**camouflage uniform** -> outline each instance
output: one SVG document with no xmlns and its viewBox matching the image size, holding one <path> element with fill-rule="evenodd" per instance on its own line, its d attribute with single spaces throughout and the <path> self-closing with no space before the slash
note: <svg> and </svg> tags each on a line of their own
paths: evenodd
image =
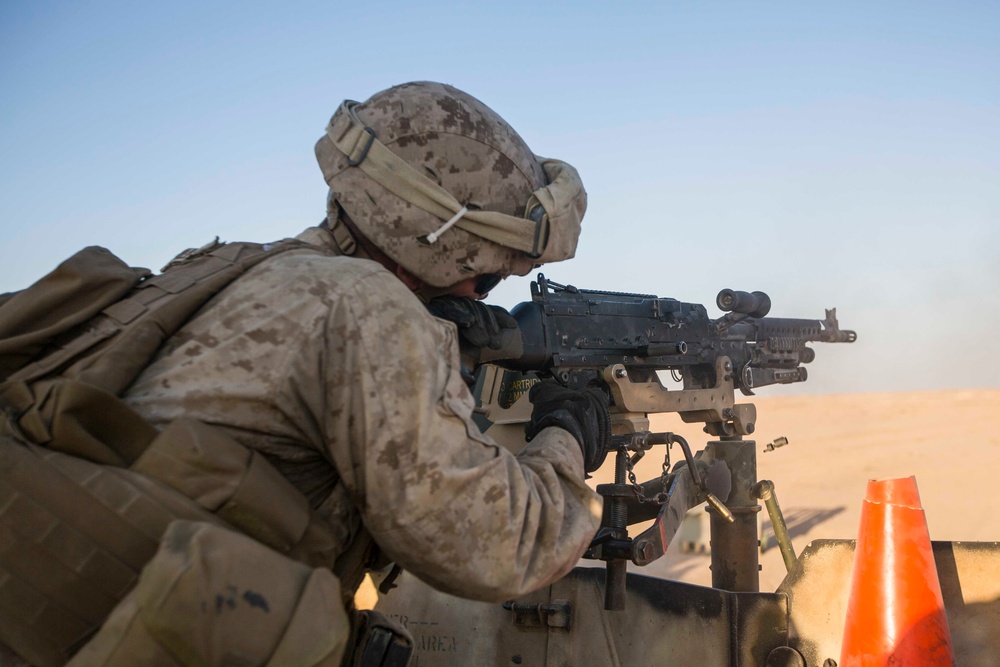
<svg viewBox="0 0 1000 667">
<path fill-rule="evenodd" d="M 474 402 L 460 374 L 455 326 L 428 314 L 421 302 L 391 273 L 373 261 L 291 251 L 258 266 L 230 285 L 174 336 L 123 397 L 132 407 L 158 427 L 184 415 L 223 428 L 243 444 L 264 454 L 332 523 L 342 528 L 345 545 L 366 529 L 389 558 L 442 591 L 485 600 L 509 599 L 551 582 L 572 568 L 596 530 L 600 516 L 600 501 L 584 483 L 581 447 L 565 430 L 549 427 L 515 457 L 482 434 L 471 419 Z M 327 231 L 314 227 L 299 238 L 333 246 Z"/>
<path fill-rule="evenodd" d="M 447 86 L 426 82 L 394 87 L 361 104 L 344 101 L 316 148 L 330 190 L 329 227 L 308 229 L 299 238 L 318 247 L 284 251 L 253 266 L 212 298 L 163 343 L 154 334 L 174 328 L 134 320 L 140 347 L 151 335 L 160 351 L 135 380 L 107 390 L 122 414 L 137 412 L 150 443 L 122 475 L 150 492 L 180 502 L 179 520 L 127 524 L 137 542 L 159 541 L 155 555 L 144 552 L 136 582 L 93 637 L 66 622 L 51 665 L 86 641 L 71 664 L 340 664 L 345 651 L 368 664 L 379 664 L 378 617 L 357 615 L 350 624 L 341 602 L 350 603 L 361 555 L 374 539 L 386 556 L 440 590 L 485 601 L 514 598 L 555 580 L 572 568 L 597 528 L 602 506 L 583 482 L 584 462 L 577 439 L 557 426 L 544 429 L 516 456 L 481 434 L 471 418 L 474 402 L 463 380 L 455 324 L 435 318 L 392 270 L 395 263 L 421 284 L 421 297 L 449 292 L 466 279 L 525 273 L 537 264 L 572 257 L 587 199 L 576 169 L 557 160 L 538 159 L 503 120 L 478 100 Z M 135 516 L 132 488 L 120 493 L 117 485 L 108 492 L 123 518 Z M 307 511 L 300 496 L 240 444 L 264 456 L 307 500 L 314 512 Z M 52 633 L 39 631 L 20 650 L 41 651 Z M 116 436 L 124 424 L 101 409 L 98 421 Z M 342 210 L 360 230 L 359 241 L 339 225 Z M 165 279 L 162 293 L 181 288 Z M 220 517 L 245 536 L 220 527 Z M 83 427 L 80 434 L 89 447 L 92 433 Z M 14 451 L 40 460 L 35 449 Z"/>
</svg>

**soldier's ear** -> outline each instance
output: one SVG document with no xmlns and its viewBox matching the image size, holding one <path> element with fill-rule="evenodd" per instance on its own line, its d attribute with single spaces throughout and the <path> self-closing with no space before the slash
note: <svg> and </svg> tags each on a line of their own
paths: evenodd
<svg viewBox="0 0 1000 667">
<path fill-rule="evenodd" d="M 418 278 L 401 266 L 402 265 L 397 264 L 395 272 L 398 279 L 404 283 L 411 291 L 415 292 L 421 288 L 424 283 Z"/>
</svg>

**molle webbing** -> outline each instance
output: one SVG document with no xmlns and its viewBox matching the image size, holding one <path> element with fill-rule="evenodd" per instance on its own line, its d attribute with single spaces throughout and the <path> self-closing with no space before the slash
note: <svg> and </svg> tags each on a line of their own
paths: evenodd
<svg viewBox="0 0 1000 667">
<path fill-rule="evenodd" d="M 156 481 L 128 470 L 103 466 L 0 436 L 0 640 L 32 663 L 42 665 L 63 664 L 100 626 L 106 617 L 135 582 L 140 570 L 157 550 L 159 538 L 173 520 L 181 518 L 223 525 L 216 517 Z"/>
</svg>

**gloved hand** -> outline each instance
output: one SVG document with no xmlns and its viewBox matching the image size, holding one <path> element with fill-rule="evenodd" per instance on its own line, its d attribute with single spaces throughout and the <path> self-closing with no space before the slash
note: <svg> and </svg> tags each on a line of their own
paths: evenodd
<svg viewBox="0 0 1000 667">
<path fill-rule="evenodd" d="M 589 473 L 598 469 L 606 457 L 611 441 L 609 402 L 603 391 L 592 387 L 579 390 L 568 389 L 554 382 L 540 382 L 532 386 L 529 392 L 529 399 L 533 405 L 531 420 L 526 426 L 526 436 L 530 442 L 544 427 L 557 426 L 570 432 L 580 444 L 583 453 L 585 471 Z"/>
<path fill-rule="evenodd" d="M 469 344 L 477 348 L 487 347 L 496 350 L 501 348 L 503 340 L 501 333 L 503 329 L 517 328 L 517 321 L 502 307 L 486 304 L 478 300 L 466 297 L 442 296 L 430 300 L 426 306 L 432 315 L 455 323 L 458 327 L 459 335 Z"/>
</svg>

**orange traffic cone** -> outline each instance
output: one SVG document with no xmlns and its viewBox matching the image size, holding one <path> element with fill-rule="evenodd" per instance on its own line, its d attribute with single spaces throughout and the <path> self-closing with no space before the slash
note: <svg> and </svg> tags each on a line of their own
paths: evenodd
<svg viewBox="0 0 1000 667">
<path fill-rule="evenodd" d="M 890 665 L 923 666 L 955 665 L 950 634 L 924 513 L 921 506 L 915 478 L 911 477 L 869 481 L 866 498 L 862 508 L 841 658 L 841 666 L 881 667 Z"/>
</svg>

